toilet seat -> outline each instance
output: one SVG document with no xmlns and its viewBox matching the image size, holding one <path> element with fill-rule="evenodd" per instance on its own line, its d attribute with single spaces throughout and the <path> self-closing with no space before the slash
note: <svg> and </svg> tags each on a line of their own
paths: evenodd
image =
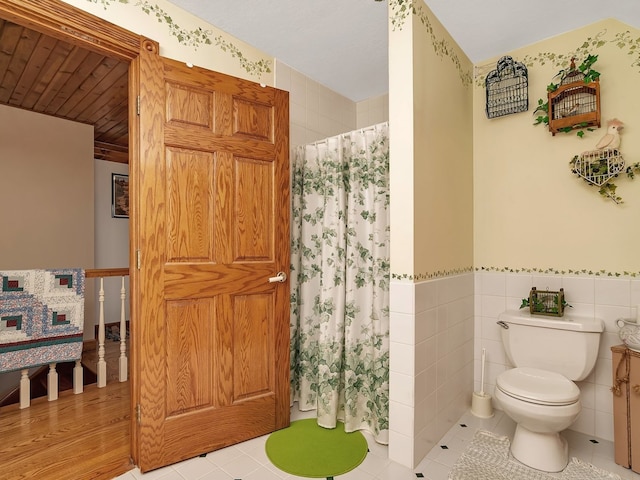
<svg viewBox="0 0 640 480">
<path fill-rule="evenodd" d="M 527 402 L 542 405 L 557 406 L 573 404 L 579 400 L 580 391 L 574 383 L 559 373 L 528 367 L 519 367 L 504 372 L 497 377 L 496 385 L 505 395 Z"/>
</svg>

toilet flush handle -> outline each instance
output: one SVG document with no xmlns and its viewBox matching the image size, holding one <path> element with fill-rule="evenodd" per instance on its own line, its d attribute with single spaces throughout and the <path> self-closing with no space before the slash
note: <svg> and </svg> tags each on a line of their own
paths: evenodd
<svg viewBox="0 0 640 480">
<path fill-rule="evenodd" d="M 509 326 L 506 322 L 502 321 L 497 321 L 496 323 L 505 329 L 509 329 Z"/>
</svg>

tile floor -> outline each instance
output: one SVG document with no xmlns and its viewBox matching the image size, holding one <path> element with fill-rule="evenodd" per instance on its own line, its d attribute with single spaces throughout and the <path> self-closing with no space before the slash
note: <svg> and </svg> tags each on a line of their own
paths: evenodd
<svg viewBox="0 0 640 480">
<path fill-rule="evenodd" d="M 412 470 L 389 460 L 386 447 L 375 443 L 369 435 L 365 434 L 369 445 L 370 451 L 363 463 L 354 470 L 336 478 L 336 480 L 413 480 L 420 478 L 431 480 L 446 480 L 449 471 L 463 451 L 477 429 L 483 429 L 512 438 L 515 428 L 514 422 L 500 411 L 495 411 L 494 417 L 487 419 L 479 419 L 467 411 L 417 467 Z M 144 474 L 140 473 L 137 468 L 118 477 L 117 480 L 286 480 L 305 479 L 281 471 L 272 465 L 266 456 L 264 447 L 267 436 L 258 438 L 171 466 Z M 640 480 L 640 475 L 615 464 L 613 458 L 613 442 L 597 439 L 575 432 L 567 431 L 563 434 L 569 442 L 570 456 L 579 458 L 603 469 L 616 473 L 624 480 Z M 296 412 L 292 413 L 292 420 L 309 417 L 309 413 Z"/>
</svg>

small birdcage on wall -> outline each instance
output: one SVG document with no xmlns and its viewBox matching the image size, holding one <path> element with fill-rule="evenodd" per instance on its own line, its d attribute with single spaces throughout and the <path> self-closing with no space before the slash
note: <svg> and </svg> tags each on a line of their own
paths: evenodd
<svg viewBox="0 0 640 480">
<path fill-rule="evenodd" d="M 604 149 L 584 152 L 574 157 L 570 164 L 572 172 L 589 183 L 598 186 L 602 186 L 610 180 L 625 170 L 625 162 L 619 150 L 615 149 Z"/>
<path fill-rule="evenodd" d="M 563 78 L 557 89 L 548 93 L 549 117 L 549 129 L 554 136 L 558 131 L 567 131 L 577 128 L 600 127 L 601 123 L 600 114 L 600 87 L 598 79 L 590 82 L 585 82 L 585 73 L 575 68 L 573 61 L 569 70 Z"/>
<path fill-rule="evenodd" d="M 486 114 L 489 119 L 515 113 L 523 112 L 528 110 L 528 74 L 526 66 L 522 63 L 514 61 L 512 57 L 508 56 L 504 56 L 497 62 L 496 69 L 491 71 L 487 76 L 485 81 L 486 93 Z"/>
</svg>

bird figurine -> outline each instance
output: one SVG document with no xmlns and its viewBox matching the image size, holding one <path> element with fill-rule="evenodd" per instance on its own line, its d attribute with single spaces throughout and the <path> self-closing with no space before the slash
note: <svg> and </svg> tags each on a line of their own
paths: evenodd
<svg viewBox="0 0 640 480">
<path fill-rule="evenodd" d="M 619 149 L 621 141 L 620 132 L 624 127 L 624 123 L 615 118 L 607 122 L 608 127 L 607 132 L 600 140 L 596 145 L 596 149 L 602 150 L 609 149 Z"/>
<path fill-rule="evenodd" d="M 569 107 L 567 107 L 561 112 L 561 116 L 564 117 L 572 116 L 577 114 L 580 106 L 580 102 L 576 102 L 575 104 Z"/>
</svg>

